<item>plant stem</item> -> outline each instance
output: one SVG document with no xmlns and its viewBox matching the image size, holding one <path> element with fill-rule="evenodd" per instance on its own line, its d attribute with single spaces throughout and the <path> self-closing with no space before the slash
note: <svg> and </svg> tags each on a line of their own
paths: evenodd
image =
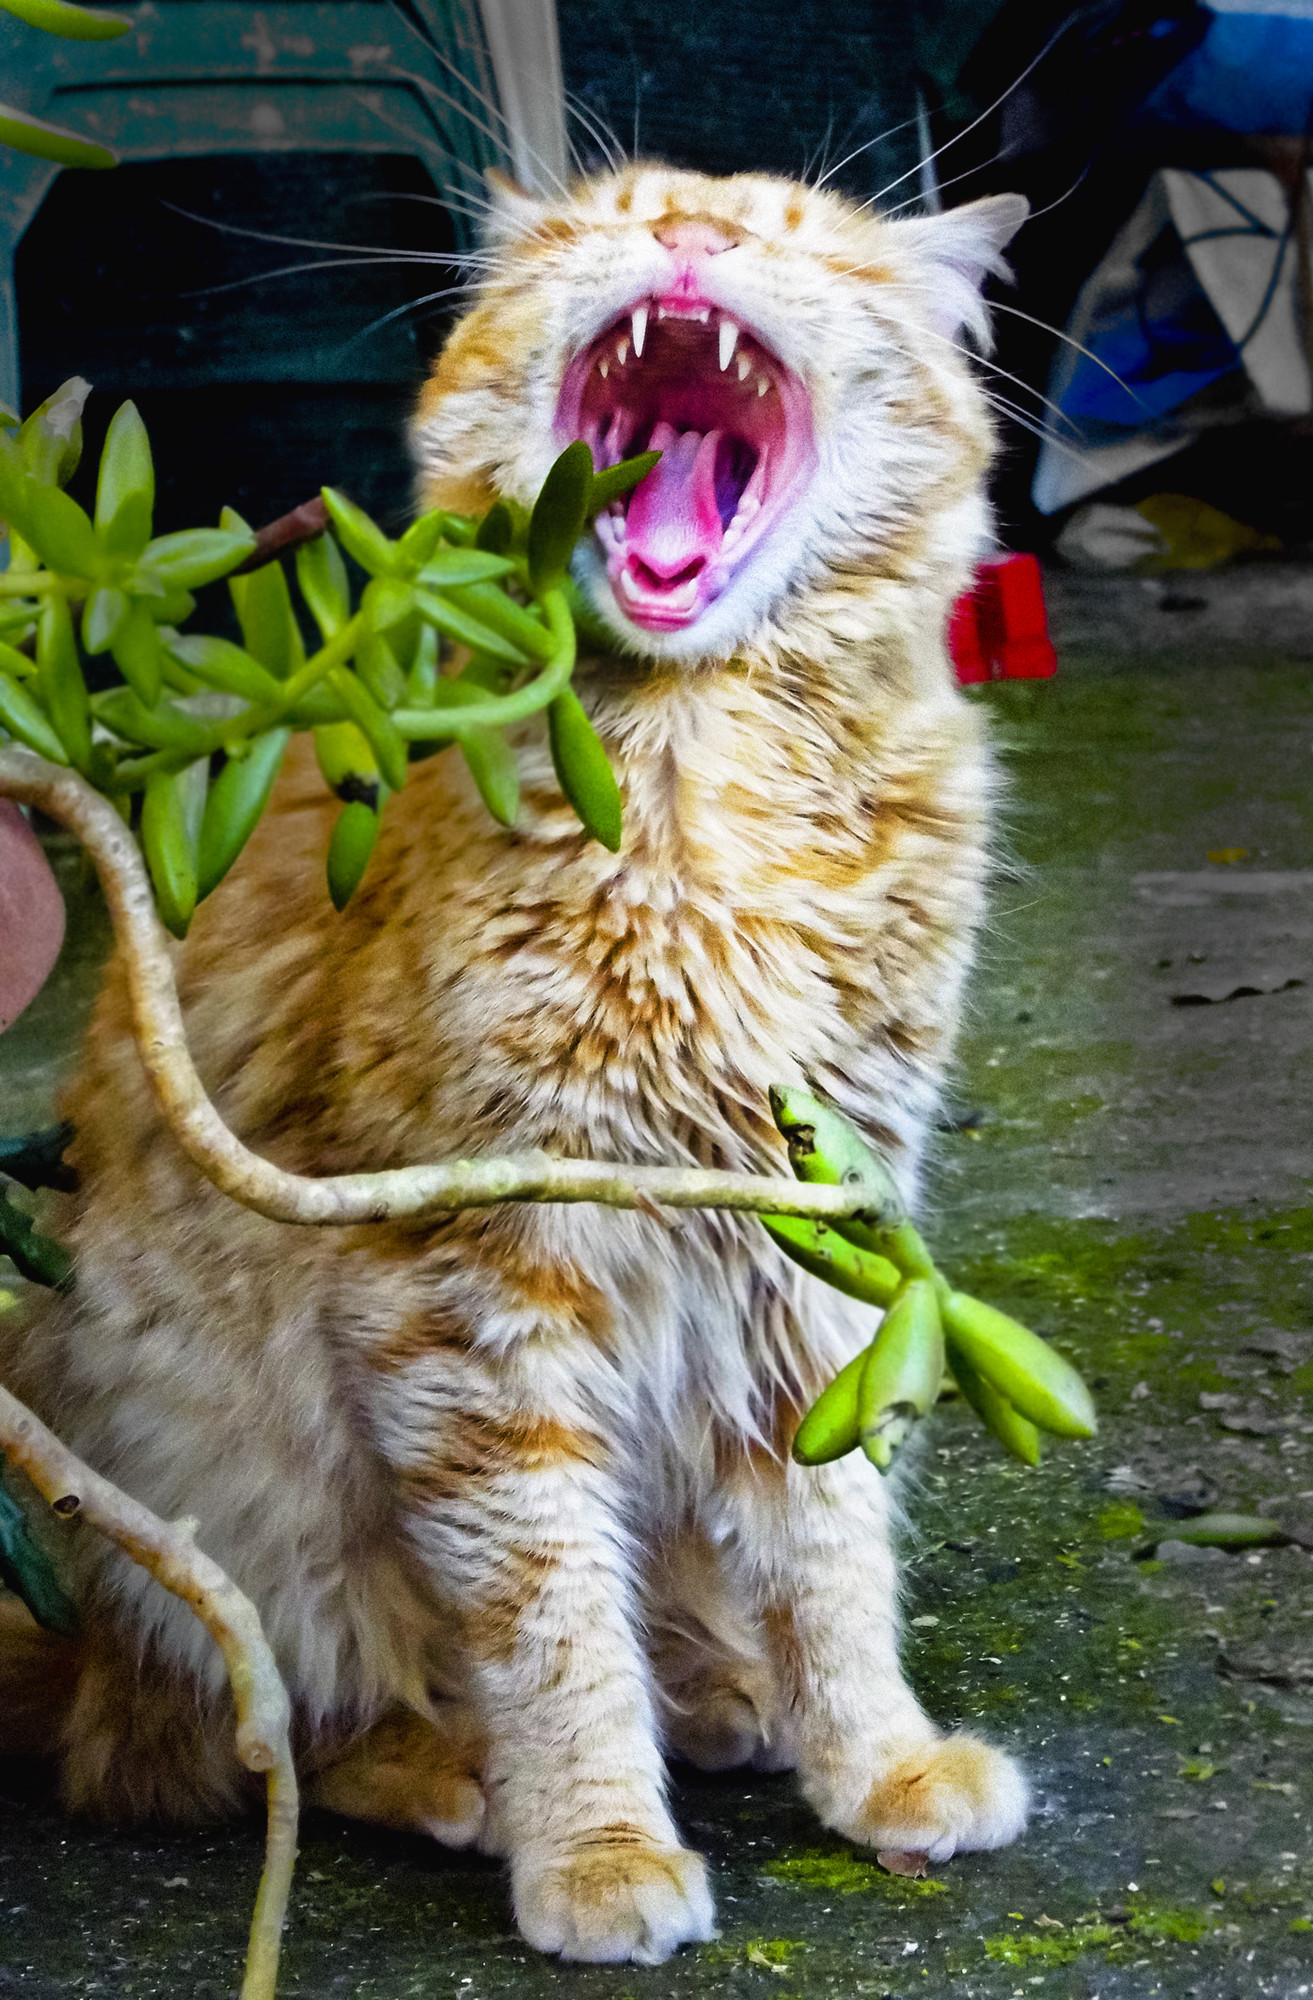
<svg viewBox="0 0 1313 2000">
<path fill-rule="evenodd" d="M 871 1192 L 855 1185 L 832 1186 L 697 1168 L 633 1166 L 533 1154 L 446 1162 L 377 1172 L 313 1178 L 289 1173 L 248 1150 L 228 1128 L 206 1094 L 188 1049 L 175 978 L 175 948 L 159 923 L 150 884 L 136 843 L 112 804 L 74 772 L 60 768 L 14 745 L 0 746 L 0 794 L 38 808 L 76 834 L 93 858 L 108 904 L 127 973 L 134 1037 L 144 1067 L 171 1132 L 203 1174 L 233 1199 L 273 1220 L 310 1225 L 342 1225 L 423 1216 L 510 1201 L 589 1202 L 629 1209 L 712 1207 L 751 1213 L 801 1215 L 830 1220 L 863 1215 Z"/>
<path fill-rule="evenodd" d="M 290 1703 L 255 1608 L 221 1568 L 195 1545 L 196 1523 L 186 1519 L 168 1523 L 85 1465 L 25 1406 L 0 1385 L 0 1447 L 62 1518 L 78 1514 L 196 1613 L 222 1652 L 237 1715 L 236 1753 L 247 1770 L 267 1773 L 268 1825 L 265 1860 L 252 1924 L 241 2000 L 273 2000 L 282 1932 L 296 1852 L 298 1793 L 289 1740 Z"/>
</svg>

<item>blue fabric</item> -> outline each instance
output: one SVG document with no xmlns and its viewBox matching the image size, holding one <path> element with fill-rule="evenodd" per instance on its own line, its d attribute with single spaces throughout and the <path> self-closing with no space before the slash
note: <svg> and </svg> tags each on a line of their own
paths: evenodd
<svg viewBox="0 0 1313 2000">
<path fill-rule="evenodd" d="M 1141 115 L 1157 122 L 1190 127 L 1210 127 L 1241 134 L 1301 134 L 1313 124 L 1313 20 L 1248 13 L 1215 15 L 1203 41 L 1165 79 L 1143 105 Z"/>
</svg>

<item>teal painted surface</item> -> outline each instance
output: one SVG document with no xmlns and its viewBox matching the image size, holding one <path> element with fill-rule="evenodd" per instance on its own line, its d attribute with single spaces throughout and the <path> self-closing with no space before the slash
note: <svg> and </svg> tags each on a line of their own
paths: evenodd
<svg viewBox="0 0 1313 2000">
<path fill-rule="evenodd" d="M 454 190 L 452 216 L 459 240 L 468 241 L 472 228 L 460 196 L 476 193 L 485 167 L 505 161 L 494 115 L 475 98 L 494 94 L 471 7 L 462 0 L 417 0 L 406 15 L 385 0 L 298 0 L 298 4 L 254 8 L 233 0 L 149 0 L 128 9 L 133 31 L 114 44 L 57 42 L 0 12 L 0 65 L 7 99 L 20 109 L 92 136 L 133 161 L 236 152 L 353 151 L 410 155 L 423 163 L 438 188 Z M 55 169 L 16 154 L 0 153 L 0 399 L 18 399 L 17 324 L 12 272 L 14 252 L 55 178 Z"/>
</svg>

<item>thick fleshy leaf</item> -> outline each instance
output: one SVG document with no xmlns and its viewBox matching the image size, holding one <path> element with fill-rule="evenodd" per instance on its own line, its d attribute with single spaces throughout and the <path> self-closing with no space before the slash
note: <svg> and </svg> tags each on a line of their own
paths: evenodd
<svg viewBox="0 0 1313 2000">
<path fill-rule="evenodd" d="M 279 680 L 246 651 L 227 640 L 209 635 L 197 634 L 165 637 L 166 652 L 205 685 L 259 704 L 276 702 L 283 696 Z"/>
<path fill-rule="evenodd" d="M 198 901 L 209 895 L 229 871 L 261 818 L 279 771 L 291 731 L 278 727 L 254 738 L 241 759 L 230 759 L 210 787 L 200 827 L 198 847 Z"/>
<path fill-rule="evenodd" d="M 26 471 L 43 484 L 65 485 L 77 469 L 82 449 L 82 413 L 91 386 L 84 378 L 74 377 L 67 380 L 26 419 L 17 433 L 16 444 Z"/>
<path fill-rule="evenodd" d="M 68 765 L 69 757 L 52 725 L 25 686 L 20 686 L 6 674 L 0 673 L 0 728 L 23 745 L 58 765 Z"/>
<path fill-rule="evenodd" d="M 415 591 L 408 581 L 386 577 L 373 580 L 366 588 L 361 607 L 369 624 L 379 633 L 388 632 L 414 614 L 416 607 Z"/>
<path fill-rule="evenodd" d="M 83 509 L 63 490 L 28 480 L 20 523 L 22 532 L 50 569 L 71 577 L 91 580 L 100 575 L 106 566 L 106 553 Z"/>
<path fill-rule="evenodd" d="M 398 543 L 398 554 L 405 572 L 413 575 L 431 556 L 443 534 L 446 516 L 439 510 L 421 516 L 406 531 Z"/>
<path fill-rule="evenodd" d="M 622 835 L 622 804 L 619 789 L 604 750 L 577 696 L 568 688 L 549 705 L 549 734 L 553 761 L 561 787 L 588 834 L 614 853 L 620 849 Z"/>
<path fill-rule="evenodd" d="M 129 686 L 147 708 L 153 708 L 161 693 L 160 640 L 157 625 L 146 602 L 139 600 L 132 604 L 128 614 L 111 641 L 112 656 Z"/>
<path fill-rule="evenodd" d="M 535 592 L 541 592 L 557 582 L 569 566 L 573 550 L 588 516 L 593 478 L 593 459 L 588 445 L 580 439 L 561 453 L 551 468 L 540 491 L 530 519 L 528 535 L 528 558 L 530 581 Z"/>
<path fill-rule="evenodd" d="M 106 586 L 94 590 L 86 601 L 82 623 L 82 640 L 85 651 L 91 656 L 107 651 L 129 614 L 130 606 L 126 594 L 120 589 Z"/>
<path fill-rule="evenodd" d="M 339 669 L 329 676 L 329 684 L 333 692 L 339 695 L 348 711 L 349 718 L 356 723 L 372 747 L 384 778 L 391 790 L 398 791 L 405 785 L 408 768 L 408 755 L 405 743 L 386 711 L 371 695 L 356 675 L 344 669 Z"/>
<path fill-rule="evenodd" d="M 183 713 L 165 699 L 148 709 L 129 688 L 119 688 L 96 697 L 96 717 L 107 727 L 131 743 L 147 748 L 180 752 L 197 758 L 208 752 L 212 739 L 209 726 Z"/>
<path fill-rule="evenodd" d="M 222 577 L 253 552 L 255 545 L 254 536 L 239 536 L 216 528 L 187 530 L 161 537 L 148 544 L 143 557 L 143 566 L 168 590 L 178 589 L 191 590 Z"/>
<path fill-rule="evenodd" d="M 134 560 L 140 557 L 151 538 L 153 503 L 143 491 L 126 495 L 101 535 L 107 555 L 116 560 Z"/>
<path fill-rule="evenodd" d="M 298 548 L 296 555 L 297 580 L 300 591 L 316 622 L 325 641 L 334 636 L 348 621 L 351 615 L 349 586 L 345 564 L 337 544 L 332 535 L 324 534 Z"/>
<path fill-rule="evenodd" d="M 588 515 L 593 516 L 612 501 L 633 490 L 653 468 L 661 456 L 660 452 L 650 451 L 593 474 L 588 503 Z"/>
<path fill-rule="evenodd" d="M 2 0 L 6 11 L 35 27 L 62 38 L 92 41 L 115 39 L 125 34 L 133 24 L 128 17 L 71 4 L 66 0 Z"/>
<path fill-rule="evenodd" d="M 246 650 L 277 679 L 284 679 L 304 663 L 304 647 L 294 613 L 286 577 L 280 563 L 274 562 L 242 577 L 229 579 Z"/>
<path fill-rule="evenodd" d="M 374 850 L 380 828 L 380 814 L 364 803 L 355 801 L 344 805 L 334 826 L 327 857 L 327 877 L 330 896 L 336 909 L 342 911 L 357 889 Z"/>
<path fill-rule="evenodd" d="M 141 844 L 155 892 L 160 919 L 176 938 L 185 937 L 196 904 L 198 887 L 196 842 L 189 823 L 186 773 L 154 772 L 146 783 L 141 820 Z"/>
<path fill-rule="evenodd" d="M 464 732 L 458 740 L 466 764 L 488 810 L 496 820 L 508 827 L 515 825 L 519 801 L 519 776 L 516 758 L 500 729 L 480 727 Z"/>
<path fill-rule="evenodd" d="M 119 407 L 109 425 L 99 465 L 95 507 L 95 525 L 102 532 L 107 531 L 126 501 L 144 502 L 148 520 L 154 506 L 155 480 L 153 461 L 146 429 L 134 403 L 127 401 Z"/>
<path fill-rule="evenodd" d="M 335 531 L 346 550 L 374 577 L 395 574 L 398 564 L 398 547 L 375 524 L 365 512 L 343 494 L 330 487 L 323 487 L 322 495 Z"/>
<path fill-rule="evenodd" d="M 442 589 L 487 581 L 510 573 L 515 567 L 514 563 L 503 555 L 481 549 L 458 549 L 442 548 L 434 552 L 420 572 L 419 581 L 432 587 Z"/>
<path fill-rule="evenodd" d="M 62 595 L 54 594 L 45 601 L 38 627 L 37 664 L 37 694 L 73 764 L 85 772 L 92 753 L 89 699 L 78 658 L 69 607 Z"/>
</svg>

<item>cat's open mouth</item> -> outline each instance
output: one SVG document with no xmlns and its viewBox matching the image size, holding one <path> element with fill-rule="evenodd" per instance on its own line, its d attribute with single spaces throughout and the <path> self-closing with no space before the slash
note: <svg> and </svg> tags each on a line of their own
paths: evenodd
<svg viewBox="0 0 1313 2000">
<path fill-rule="evenodd" d="M 709 301 L 684 296 L 646 299 L 631 308 L 577 356 L 566 372 L 558 412 L 558 434 L 587 441 L 599 468 L 649 449 L 661 450 L 662 460 L 632 493 L 598 517 L 596 527 L 616 602 L 633 623 L 655 632 L 690 626 L 721 593 L 777 518 L 812 466 L 810 403 L 802 383 L 753 333 Z"/>
</svg>

